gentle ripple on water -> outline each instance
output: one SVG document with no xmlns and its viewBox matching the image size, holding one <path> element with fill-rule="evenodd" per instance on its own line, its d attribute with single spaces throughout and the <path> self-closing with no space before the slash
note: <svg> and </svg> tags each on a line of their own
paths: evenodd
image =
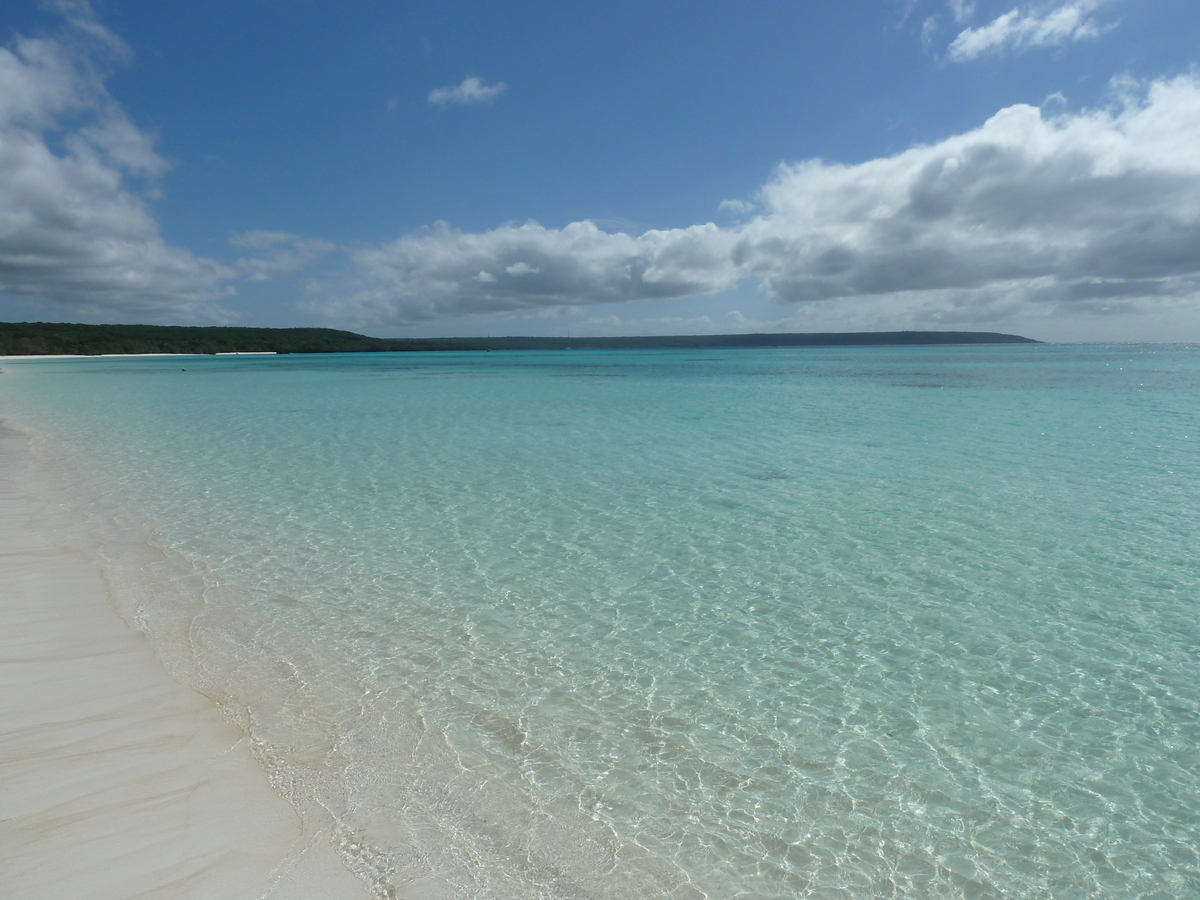
<svg viewBox="0 0 1200 900">
<path fill-rule="evenodd" d="M 1200 631 L 1195 411 L 1200 394 L 1200 348 L 1115 346 L 454 354 L 196 361 L 182 377 L 176 363 L 148 360 L 26 364 L 12 381 L 12 400 L 64 446 L 87 446 L 92 470 L 123 507 L 152 522 L 162 543 L 206 572 L 208 599 L 186 615 L 190 650 L 247 716 L 278 788 L 329 808 L 341 821 L 344 857 L 384 897 L 420 889 L 464 897 L 1163 898 L 1200 894 Z"/>
</svg>

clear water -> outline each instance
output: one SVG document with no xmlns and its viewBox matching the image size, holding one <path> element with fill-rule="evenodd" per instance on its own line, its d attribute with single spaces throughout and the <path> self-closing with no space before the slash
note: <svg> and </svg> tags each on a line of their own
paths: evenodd
<svg viewBox="0 0 1200 900">
<path fill-rule="evenodd" d="M 276 786 L 303 807 L 321 806 L 337 819 L 341 854 L 378 895 L 507 898 L 1181 898 L 1200 894 L 1200 347 L 1148 345 L 502 353 L 253 358 L 129 359 L 7 363 L 0 401 L 44 435 L 43 454 L 87 469 L 112 520 L 147 522 L 155 541 L 195 569 L 201 590 L 188 604 L 148 591 L 137 615 L 253 733 Z"/>
</svg>

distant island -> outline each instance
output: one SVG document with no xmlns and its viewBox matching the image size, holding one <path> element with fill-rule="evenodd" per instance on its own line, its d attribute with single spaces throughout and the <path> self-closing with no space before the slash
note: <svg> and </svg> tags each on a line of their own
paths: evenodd
<svg viewBox="0 0 1200 900">
<path fill-rule="evenodd" d="M 868 346 L 1039 343 L 1026 337 L 990 332 L 911 331 L 832 333 L 780 333 L 604 337 L 515 337 L 396 339 L 377 338 L 329 328 L 265 328 L 218 326 L 97 325 L 34 322 L 30 323 L 0 323 L 0 355 L 87 355 L 124 354 L 313 353 L 600 349 Z"/>
</svg>

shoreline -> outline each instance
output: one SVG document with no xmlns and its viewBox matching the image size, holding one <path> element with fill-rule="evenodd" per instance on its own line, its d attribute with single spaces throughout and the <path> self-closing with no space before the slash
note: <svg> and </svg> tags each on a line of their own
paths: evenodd
<svg viewBox="0 0 1200 900">
<path fill-rule="evenodd" d="M 212 353 L 180 353 L 164 352 L 130 353 L 78 354 L 48 354 L 0 355 L 0 362 L 9 361 L 83 359 L 116 358 L 166 357 L 245 356 L 256 356 L 279 355 L 276 351 L 223 351 Z"/>
<path fill-rule="evenodd" d="M 172 678 L 145 638 L 120 615 L 97 552 L 102 538 L 75 502 L 38 468 L 26 435 L 0 424 L 0 507 L 0 581 L 6 586 L 0 619 L 0 858 L 5 897 L 87 896 L 101 900 L 139 897 L 286 900 L 338 900 L 365 896 L 365 887 L 338 858 L 328 826 L 306 825 L 295 809 L 273 790 L 243 731 L 225 719 L 210 698 Z"/>
</svg>

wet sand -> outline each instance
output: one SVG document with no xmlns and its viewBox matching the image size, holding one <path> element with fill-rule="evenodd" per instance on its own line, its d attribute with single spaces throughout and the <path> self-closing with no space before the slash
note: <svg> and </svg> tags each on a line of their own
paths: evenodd
<svg viewBox="0 0 1200 900">
<path fill-rule="evenodd" d="M 363 898 L 365 888 L 340 862 L 326 826 L 305 826 L 291 806 L 272 790 L 241 729 L 226 722 L 210 699 L 172 679 L 142 635 L 118 615 L 96 549 L 100 539 L 75 502 L 39 472 L 23 434 L 0 426 L 0 895 L 7 900 L 82 897 L 105 900 L 136 898 L 189 898 L 285 900 Z"/>
</svg>

